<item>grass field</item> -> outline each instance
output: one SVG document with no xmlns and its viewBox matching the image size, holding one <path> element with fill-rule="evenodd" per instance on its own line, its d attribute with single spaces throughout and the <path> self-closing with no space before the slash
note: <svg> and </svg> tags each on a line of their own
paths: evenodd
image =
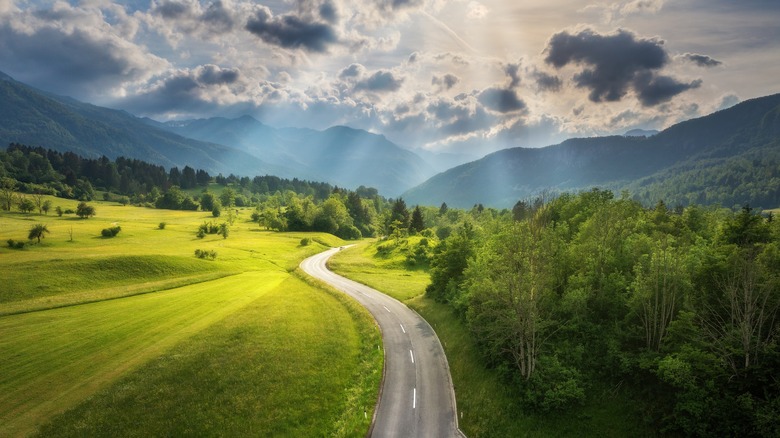
<svg viewBox="0 0 780 438">
<path fill-rule="evenodd" d="M 623 395 L 613 395 L 609 388 L 591 388 L 591 397 L 583 407 L 572 409 L 564 413 L 557 412 L 546 415 L 535 415 L 524 411 L 517 401 L 517 397 L 495 371 L 484 366 L 478 350 L 463 321 L 447 306 L 425 297 L 425 287 L 429 282 L 427 271 L 419 269 L 407 270 L 400 255 L 383 256 L 377 255 L 376 242 L 366 241 L 339 253 L 330 260 L 329 265 L 334 271 L 384 292 L 404 302 L 423 316 L 435 330 L 446 351 L 455 390 L 461 430 L 470 438 L 485 437 L 542 437 L 583 436 L 604 437 L 653 436 L 652 431 L 646 430 L 633 409 L 634 404 Z"/>
<path fill-rule="evenodd" d="M 249 211 L 240 211 L 227 239 L 212 235 L 199 240 L 194 233 L 202 221 L 224 221 L 207 213 L 166 211 L 93 202 L 98 215 L 89 219 L 0 212 L 0 243 L 10 239 L 25 241 L 31 224 L 45 223 L 50 232 L 40 244 L 27 245 L 23 250 L 0 247 L 0 358 L 0 436 L 150 436 L 199 435 L 362 436 L 368 428 L 381 376 L 382 358 L 376 347 L 382 340 L 369 314 L 342 296 L 303 279 L 295 270 L 300 260 L 327 247 L 344 244 L 338 238 L 324 234 L 264 232 L 248 221 Z M 99 237 L 101 229 L 118 224 L 123 230 L 114 238 Z M 195 249 L 217 251 L 216 261 L 194 258 Z M 75 208 L 75 202 L 50 198 L 55 206 Z M 314 244 L 300 246 L 302 237 L 312 237 Z"/>
</svg>

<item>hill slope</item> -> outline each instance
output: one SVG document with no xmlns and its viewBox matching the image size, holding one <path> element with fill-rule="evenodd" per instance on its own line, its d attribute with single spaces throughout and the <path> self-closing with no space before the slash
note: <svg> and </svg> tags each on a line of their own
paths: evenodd
<svg viewBox="0 0 780 438">
<path fill-rule="evenodd" d="M 23 84 L 3 75 L 0 79 L 0 100 L 3 104 L 0 108 L 0 142 L 7 144 L 13 142 L 53 149 L 60 151 L 71 151 L 86 157 L 99 157 L 104 155 L 112 159 L 120 156 L 141 159 L 168 167 L 187 165 L 213 172 L 231 172 L 252 175 L 279 172 L 279 168 L 247 153 L 218 144 L 188 139 L 164 130 L 150 126 L 139 119 L 123 111 L 114 110 L 83 103 L 70 98 L 52 95 Z"/>
<path fill-rule="evenodd" d="M 518 200 L 533 196 L 544 190 L 559 191 L 575 191 L 597 186 L 619 190 L 628 189 L 635 193 L 641 190 L 647 202 L 672 198 L 677 202 L 701 201 L 695 193 L 692 198 L 690 191 L 705 188 L 697 185 L 677 185 L 675 190 L 661 190 L 663 183 L 694 168 L 705 171 L 708 175 L 697 175 L 702 184 L 714 184 L 718 166 L 731 166 L 730 161 L 749 156 L 757 168 L 753 179 L 761 182 L 762 202 L 764 207 L 776 206 L 780 201 L 777 184 L 773 190 L 769 182 L 777 173 L 776 161 L 764 158 L 780 149 L 780 94 L 747 101 L 723 111 L 677 124 L 651 137 L 632 137 L 618 136 L 568 140 L 560 144 L 537 149 L 515 148 L 496 152 L 476 161 L 459 166 L 437 175 L 403 194 L 408 203 L 436 205 L 446 201 L 448 205 L 467 208 L 477 203 L 500 207 L 510 207 Z M 736 197 L 704 197 L 703 202 L 738 203 L 750 202 L 757 205 L 749 190 Z M 741 191 L 732 187 L 732 194 Z"/>
<path fill-rule="evenodd" d="M 244 116 L 236 119 L 215 118 L 166 123 L 157 125 L 180 135 L 210 142 L 219 142 L 256 156 L 274 165 L 287 167 L 299 178 L 327 181 L 343 187 L 354 188 L 363 185 L 378 188 L 383 195 L 395 196 L 421 182 L 435 173 L 434 169 L 417 155 L 391 142 L 384 137 L 361 130 L 338 126 L 322 131 L 292 128 L 277 129 L 263 124 L 250 116 Z"/>
</svg>

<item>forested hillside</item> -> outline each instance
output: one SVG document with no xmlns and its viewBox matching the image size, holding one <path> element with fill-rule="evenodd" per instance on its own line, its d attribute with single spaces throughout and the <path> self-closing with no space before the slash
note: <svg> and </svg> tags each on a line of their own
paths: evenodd
<svg viewBox="0 0 780 438">
<path fill-rule="evenodd" d="M 73 152 L 88 158 L 97 158 L 104 156 L 113 159 L 122 156 L 133 159 L 141 159 L 168 168 L 189 166 L 204 169 L 212 173 L 269 174 L 284 174 L 284 169 L 270 165 L 257 157 L 222 145 L 189 139 L 148 125 L 141 120 L 123 111 L 113 110 L 79 102 L 73 99 L 48 94 L 6 77 L 0 79 L 0 127 L 0 144 L 18 143 L 49 148 L 62 152 Z"/>
<path fill-rule="evenodd" d="M 410 202 L 431 205 L 447 202 L 451 206 L 467 208 L 478 203 L 499 207 L 510 207 L 519 199 L 527 199 L 544 192 L 550 193 L 585 190 L 594 187 L 608 188 L 618 192 L 627 189 L 646 205 L 652 205 L 660 199 L 672 204 L 687 205 L 692 202 L 730 206 L 748 203 L 757 207 L 774 208 L 780 199 L 780 187 L 777 183 L 777 155 L 780 149 L 780 94 L 747 101 L 708 116 L 679 123 L 652 137 L 630 137 L 618 136 L 568 140 L 558 145 L 537 149 L 518 148 L 503 150 L 439 174 L 402 195 Z M 750 162 L 751 174 L 735 176 L 745 168 L 745 162 Z"/>
<path fill-rule="evenodd" d="M 751 436 L 774 437 L 780 435 L 780 384 L 775 375 L 780 366 L 780 313 L 780 227 L 771 215 L 762 218 L 748 206 L 735 213 L 729 210 L 691 206 L 671 211 L 663 202 L 650 209 L 629 198 L 615 198 L 610 191 L 594 190 L 575 195 L 565 194 L 553 200 L 518 205 L 511 216 L 489 211 L 471 215 L 434 249 L 430 262 L 431 283 L 426 295 L 452 307 L 466 325 L 482 352 L 486 366 L 498 370 L 525 410 L 566 415 L 570 407 L 621 392 L 646 416 L 638 419 L 663 436 Z"/>
</svg>

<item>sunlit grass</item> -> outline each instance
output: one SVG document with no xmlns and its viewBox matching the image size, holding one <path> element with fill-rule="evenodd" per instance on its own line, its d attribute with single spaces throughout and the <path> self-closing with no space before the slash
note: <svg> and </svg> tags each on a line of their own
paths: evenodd
<svg viewBox="0 0 780 438">
<path fill-rule="evenodd" d="M 327 263 L 330 268 L 339 273 L 383 292 L 399 300 L 404 301 L 424 293 L 429 280 L 428 271 L 420 269 L 408 269 L 404 267 L 405 257 L 396 252 L 391 253 L 386 256 L 377 256 L 376 241 L 363 241 L 363 242 L 345 251 L 341 251 Z"/>
<path fill-rule="evenodd" d="M 249 220 L 251 209 L 238 210 L 228 239 L 217 236 L 196 237 L 197 226 L 205 221 L 225 222 L 209 213 L 160 210 L 119 205 L 111 202 L 91 202 L 98 214 L 93 218 L 0 212 L 0 271 L 4 278 L 0 292 L 0 436 L 25 436 L 43 426 L 41 435 L 121 435 L 162 436 L 217 434 L 260 436 L 363 436 L 368 428 L 376 400 L 382 365 L 379 332 L 367 311 L 341 295 L 300 280 L 295 270 L 302 259 L 331 246 L 344 245 L 343 240 L 322 233 L 282 233 L 263 231 Z M 51 232 L 37 245 L 26 240 L 31 225 L 43 222 Z M 101 229 L 118 224 L 123 230 L 114 238 L 102 238 Z M 214 262 L 194 257 L 196 248 L 217 252 Z M 23 249 L 9 249 L 4 243 L 9 239 L 28 242 Z M 48 198 L 63 208 L 75 208 L 77 202 Z M 303 237 L 311 238 L 312 244 L 301 246 Z"/>
<path fill-rule="evenodd" d="M 97 394 L 86 402 L 60 416 L 41 430 L 40 436 L 214 436 L 362 436 L 367 429 L 372 409 L 364 403 L 373 403 L 381 367 L 377 368 L 375 343 L 379 338 L 362 339 L 358 325 L 365 322 L 354 318 L 334 296 L 316 289 L 293 276 L 288 276 L 281 284 L 262 293 L 259 299 L 181 343 Z M 369 352 L 369 366 L 377 370 L 373 380 L 374 388 L 363 395 L 363 382 L 357 377 L 365 350 Z M 344 396 L 358 390 L 362 396 L 357 400 Z"/>
</svg>

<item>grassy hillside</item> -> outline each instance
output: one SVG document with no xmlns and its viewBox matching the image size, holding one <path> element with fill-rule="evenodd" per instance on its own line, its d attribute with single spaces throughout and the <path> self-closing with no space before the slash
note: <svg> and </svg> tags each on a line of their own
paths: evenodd
<svg viewBox="0 0 780 438">
<path fill-rule="evenodd" d="M 585 405 L 568 411 L 563 415 L 559 412 L 542 415 L 524 412 L 518 402 L 514 389 L 501 379 L 497 370 L 486 368 L 479 351 L 463 322 L 450 308 L 424 296 L 425 287 L 430 281 L 427 272 L 421 269 L 407 269 L 401 247 L 395 251 L 378 253 L 377 248 L 381 243 L 367 241 L 334 255 L 329 265 L 334 271 L 386 293 L 404 302 L 423 316 L 435 330 L 446 352 L 455 389 L 461 431 L 470 437 L 545 437 L 578 436 L 618 437 L 654 435 L 639 421 L 635 406 L 625 394 L 606 387 L 592 392 L 600 396 L 587 400 Z"/>
<path fill-rule="evenodd" d="M 0 297 L 0 436 L 72 436 L 117 435 L 170 436 L 189 435 L 362 436 L 369 427 L 382 370 L 379 333 L 367 312 L 342 296 L 301 279 L 295 268 L 304 257 L 343 242 L 327 234 L 264 232 L 247 220 L 251 211 L 240 211 L 227 239 L 212 234 L 200 240 L 194 235 L 200 222 L 214 220 L 210 214 L 137 208 L 94 201 L 97 216 L 83 220 L 67 214 L 62 217 L 0 212 L 0 268 L 4 281 Z M 26 240 L 28 230 L 35 223 L 45 223 L 50 231 L 39 245 Z M 100 237 L 102 228 L 120 224 L 121 232 L 113 238 Z M 195 249 L 217 252 L 216 261 L 195 258 Z M 9 239 L 29 242 L 23 249 L 9 249 L 4 243 Z M 74 208 L 75 202 L 49 197 L 55 207 Z M 302 237 L 312 237 L 312 245 L 300 246 Z"/>
</svg>

